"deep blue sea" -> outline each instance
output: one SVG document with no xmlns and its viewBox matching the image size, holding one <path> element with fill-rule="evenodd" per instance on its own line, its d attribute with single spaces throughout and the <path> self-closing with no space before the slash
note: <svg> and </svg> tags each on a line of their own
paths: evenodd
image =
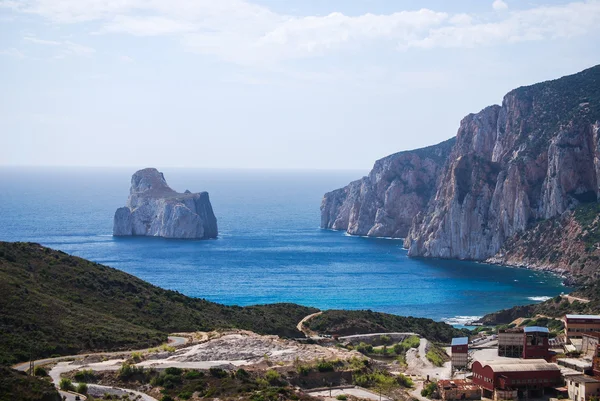
<svg viewBox="0 0 600 401">
<path fill-rule="evenodd" d="M 321 197 L 324 193 L 347 184 L 366 172 L 162 169 L 170 186 L 179 191 L 208 191 L 219 225 L 219 239 L 206 241 L 170 240 L 155 238 L 115 238 L 111 236 L 114 211 L 126 203 L 132 169 L 68 168 L 4 168 L 0 169 L 0 241 L 33 241 L 122 270 L 161 287 L 220 303 L 244 305 L 280 302 L 292 302 L 321 308 L 363 309 L 444 320 L 456 318 L 458 322 L 500 309 L 541 300 L 568 291 L 557 277 L 541 272 L 457 261 L 410 259 L 399 240 L 361 238 L 319 229 Z"/>
</svg>

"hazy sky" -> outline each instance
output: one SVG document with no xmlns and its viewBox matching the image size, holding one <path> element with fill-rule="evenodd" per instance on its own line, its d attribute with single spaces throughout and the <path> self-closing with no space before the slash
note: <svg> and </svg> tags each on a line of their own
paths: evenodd
<svg viewBox="0 0 600 401">
<path fill-rule="evenodd" d="M 370 168 L 375 160 L 394 152 L 434 144 L 455 135 L 462 116 L 501 101 L 504 94 L 516 87 L 573 73 L 600 63 L 600 0 L 577 1 L 455 0 L 33 0 L 0 0 L 0 165 L 33 165 L 284 168 Z"/>
</svg>

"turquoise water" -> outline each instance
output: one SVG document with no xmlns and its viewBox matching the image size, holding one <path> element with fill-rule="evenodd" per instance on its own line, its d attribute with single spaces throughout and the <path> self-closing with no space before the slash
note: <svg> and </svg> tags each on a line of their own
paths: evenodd
<svg viewBox="0 0 600 401">
<path fill-rule="evenodd" d="M 167 181 L 175 190 L 208 191 L 218 220 L 220 235 L 217 240 L 201 241 L 171 240 L 156 238 L 115 238 L 111 237 L 113 212 L 126 202 L 132 169 L 78 169 L 0 168 L 0 241 L 32 241 L 120 269 L 159 286 L 220 303 L 244 305 L 279 302 L 291 302 L 323 308 L 364 309 L 460 322 L 489 312 L 554 296 L 566 290 L 558 278 L 546 273 L 466 262 L 408 258 L 401 241 L 352 237 L 342 233 L 319 229 L 321 195 L 361 176 L 359 171 L 258 171 L 163 169 Z"/>
</svg>

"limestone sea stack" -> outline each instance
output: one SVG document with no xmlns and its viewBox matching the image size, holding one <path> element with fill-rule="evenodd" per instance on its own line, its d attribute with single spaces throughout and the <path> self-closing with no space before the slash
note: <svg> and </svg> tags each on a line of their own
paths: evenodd
<svg viewBox="0 0 600 401">
<path fill-rule="evenodd" d="M 180 239 L 205 239 L 216 238 L 218 234 L 217 223 L 207 192 L 193 193 L 189 191 L 178 193 L 169 187 L 162 173 L 154 168 L 148 168 L 138 171 L 132 176 L 130 194 L 125 207 L 117 209 L 114 217 L 113 236 L 151 236 Z"/>
</svg>

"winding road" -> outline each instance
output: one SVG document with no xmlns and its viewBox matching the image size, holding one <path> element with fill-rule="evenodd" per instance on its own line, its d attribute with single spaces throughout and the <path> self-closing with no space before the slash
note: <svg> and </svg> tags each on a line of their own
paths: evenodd
<svg viewBox="0 0 600 401">
<path fill-rule="evenodd" d="M 151 348 L 140 350 L 125 351 L 111 352 L 106 352 L 83 354 L 42 359 L 34 361 L 34 367 L 46 365 L 52 363 L 57 363 L 76 360 L 82 360 L 87 357 L 94 356 L 114 356 L 136 352 L 148 352 Z M 138 391 L 128 389 L 105 386 L 94 384 L 88 384 L 88 388 L 93 394 L 95 389 L 99 394 L 110 393 L 127 393 L 141 396 L 141 399 L 145 401 L 158 401 L 156 399 Z M 177 347 L 185 345 L 189 342 L 189 338 L 180 336 L 168 336 L 168 343 L 170 346 Z M 59 390 L 60 395 L 68 401 L 76 401 L 77 394 Z M 57 372 L 49 372 L 53 383 L 58 389 L 58 384 L 60 379 L 61 370 Z M 29 361 L 12 366 L 12 368 L 21 371 L 27 371 L 29 368 Z M 79 383 L 72 383 L 76 386 Z M 86 398 L 81 397 L 82 401 Z"/>
</svg>

